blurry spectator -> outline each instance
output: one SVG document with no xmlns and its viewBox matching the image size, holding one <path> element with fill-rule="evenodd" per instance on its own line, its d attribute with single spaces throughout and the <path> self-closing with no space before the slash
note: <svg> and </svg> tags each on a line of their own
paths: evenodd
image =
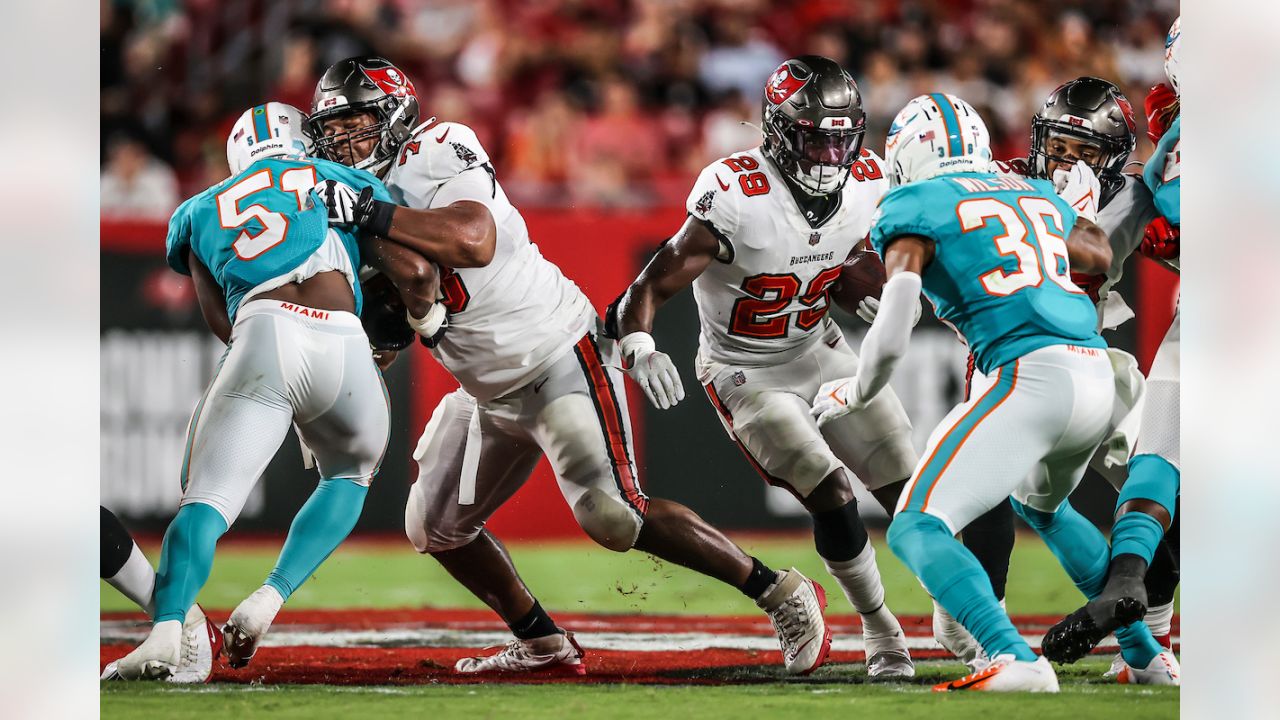
<svg viewBox="0 0 1280 720">
<path fill-rule="evenodd" d="M 267 100 L 285 103 L 297 107 L 304 113 L 310 112 L 310 105 L 315 89 L 319 74 L 324 69 L 317 67 L 317 55 L 314 44 L 310 37 L 303 35 L 294 35 L 285 40 L 282 55 L 279 76 Z"/>
<path fill-rule="evenodd" d="M 755 147 L 762 142 L 762 134 L 759 128 L 761 121 L 761 98 L 764 92 L 762 88 L 748 98 L 739 93 L 733 93 L 719 107 L 708 114 L 703 125 L 704 146 L 702 156 L 702 166 L 717 158 Z"/>
<path fill-rule="evenodd" d="M 600 110 L 579 123 L 573 138 L 570 172 L 572 196 L 579 202 L 612 206 L 642 205 L 648 202 L 649 190 L 643 182 L 646 177 L 665 170 L 665 151 L 656 123 L 638 112 L 636 91 L 620 77 L 612 77 L 603 83 L 600 93 Z"/>
<path fill-rule="evenodd" d="M 737 91 L 747 98 L 760 91 L 768 77 L 786 57 L 782 50 L 753 26 L 752 18 L 746 11 L 725 9 L 716 11 L 712 46 L 702 57 L 699 70 L 700 81 L 713 92 Z"/>
<path fill-rule="evenodd" d="M 101 216 L 127 216 L 151 219 L 166 220 L 178 204 L 177 182 L 172 170 L 151 156 L 143 143 L 131 138 L 119 137 L 109 145 L 107 165 L 101 176 Z"/>
</svg>

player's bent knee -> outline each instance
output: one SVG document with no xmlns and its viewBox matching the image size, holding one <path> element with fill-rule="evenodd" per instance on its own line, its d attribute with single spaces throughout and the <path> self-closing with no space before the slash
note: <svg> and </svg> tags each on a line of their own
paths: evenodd
<svg viewBox="0 0 1280 720">
<path fill-rule="evenodd" d="M 1056 513 L 1052 513 L 1039 510 L 1027 506 L 1016 500 L 1011 498 L 1010 502 L 1016 514 L 1021 518 L 1034 530 L 1038 532 L 1048 529 L 1052 524 Z"/>
<path fill-rule="evenodd" d="M 931 556 L 931 548 L 940 536 L 950 538 L 952 535 L 942 520 L 931 515 L 917 511 L 902 511 L 896 515 L 890 525 L 886 539 L 893 553 L 905 562 L 919 575 L 917 568 L 908 559 L 919 561 Z"/>
<path fill-rule="evenodd" d="M 625 552 L 631 549 L 635 543 L 642 526 L 641 518 L 628 506 L 620 500 L 596 488 L 589 488 L 573 506 L 574 517 L 586 534 L 603 547 L 616 552 Z"/>
</svg>

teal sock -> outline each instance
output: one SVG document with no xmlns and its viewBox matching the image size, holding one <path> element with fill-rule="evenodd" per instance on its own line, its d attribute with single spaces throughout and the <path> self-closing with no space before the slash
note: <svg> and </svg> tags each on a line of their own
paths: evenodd
<svg viewBox="0 0 1280 720">
<path fill-rule="evenodd" d="M 1148 500 L 1158 504 L 1167 510 L 1172 520 L 1180 487 L 1180 471 L 1165 459 L 1154 454 L 1143 454 L 1132 458 L 1128 464 L 1128 476 L 1117 501 L 1117 510 L 1132 500 Z M 1112 529 L 1111 558 L 1124 554 L 1134 554 L 1149 563 L 1153 560 L 1156 547 L 1164 535 L 1164 528 L 1155 518 L 1143 512 L 1129 511 L 1119 517 Z"/>
<path fill-rule="evenodd" d="M 1157 546 L 1164 535 L 1164 529 L 1160 522 L 1148 514 L 1137 511 L 1130 511 L 1119 517 L 1113 526 L 1112 533 L 1111 558 L 1126 554 L 1132 554 L 1143 558 L 1148 564 L 1152 561 Z"/>
<path fill-rule="evenodd" d="M 1009 654 L 1022 661 L 1035 661 L 1038 657 L 1020 635 L 995 597 L 988 577 L 975 557 L 952 534 L 940 519 L 917 511 L 902 511 L 895 517 L 889 529 L 888 540 L 891 549 L 917 576 L 936 600 L 971 633 L 990 657 Z"/>
<path fill-rule="evenodd" d="M 1052 514 L 1024 506 L 1015 500 L 1011 500 L 1014 510 L 1041 537 L 1082 594 L 1091 599 L 1100 593 L 1105 583 L 1110 559 L 1109 549 L 1106 539 L 1098 528 L 1072 507 L 1069 502 L 1065 502 Z"/>
<path fill-rule="evenodd" d="M 1145 622 L 1140 621 L 1116 630 L 1115 636 L 1121 649 L 1121 653 L 1126 663 L 1132 667 L 1139 669 L 1145 669 L 1156 656 L 1165 649 L 1155 639 Z"/>
<path fill-rule="evenodd" d="M 153 596 L 155 609 L 154 622 L 173 620 L 183 621 L 188 610 L 194 602 L 199 591 L 207 581 L 211 570 L 217 541 L 227 531 L 228 526 L 222 516 L 211 506 L 197 501 L 181 507 L 165 533 Z"/>
<path fill-rule="evenodd" d="M 321 479 L 316 489 L 294 518 L 277 564 L 266 580 L 266 584 L 272 586 L 287 600 L 293 592 L 305 582 L 352 531 L 360 515 L 369 487 L 344 479 Z"/>
</svg>

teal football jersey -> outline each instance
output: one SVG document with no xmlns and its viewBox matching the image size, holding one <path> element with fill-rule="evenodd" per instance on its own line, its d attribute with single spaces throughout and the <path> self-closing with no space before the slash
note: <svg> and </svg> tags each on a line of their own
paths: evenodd
<svg viewBox="0 0 1280 720">
<path fill-rule="evenodd" d="M 1180 225 L 1180 116 L 1173 121 L 1162 137 L 1155 150 L 1144 166 L 1144 181 L 1152 192 L 1157 209 L 1174 225 Z"/>
<path fill-rule="evenodd" d="M 222 182 L 185 201 L 171 217 L 166 244 L 167 262 L 176 272 L 191 275 L 186 259 L 188 247 L 209 270 L 224 293 L 228 315 L 233 322 L 244 295 L 259 284 L 293 271 L 321 247 L 329 230 L 327 207 L 310 191 L 317 182 L 330 179 L 344 183 L 358 191 L 371 186 L 377 199 L 391 201 L 385 186 L 370 173 L 318 158 L 301 159 L 267 158 L 253 163 L 245 171 Z M 358 241 L 354 233 L 335 227 L 356 270 L 360 264 Z M 353 287 L 357 314 L 361 311 L 362 299 L 358 283 Z"/>
<path fill-rule="evenodd" d="M 1065 240 L 1076 219 L 1076 212 L 1055 194 L 1050 182 L 983 173 L 957 173 L 893 188 L 883 199 L 871 235 L 872 245 L 881 255 L 896 237 L 915 234 L 934 240 L 934 257 L 922 274 L 923 292 L 934 306 L 935 314 L 962 334 L 984 375 L 1036 349 L 1061 343 L 1105 349 L 1106 344 L 1096 330 L 1097 314 L 1088 296 L 1071 282 Z"/>
</svg>

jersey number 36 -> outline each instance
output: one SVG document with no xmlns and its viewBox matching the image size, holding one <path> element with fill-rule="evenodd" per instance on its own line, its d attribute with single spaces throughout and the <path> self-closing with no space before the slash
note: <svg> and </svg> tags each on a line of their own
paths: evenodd
<svg viewBox="0 0 1280 720">
<path fill-rule="evenodd" d="M 253 260 L 285 240 L 289 224 L 288 218 L 257 203 L 241 209 L 240 202 L 249 195 L 274 186 L 272 169 L 268 168 L 247 176 L 217 195 L 216 200 L 220 224 L 225 229 L 237 229 L 255 219 L 263 226 L 255 235 L 244 229 L 231 246 L 240 260 Z M 287 169 L 280 175 L 278 189 L 295 194 L 299 211 L 304 209 L 308 193 L 317 184 L 315 169 L 311 167 Z"/>
<path fill-rule="evenodd" d="M 1050 200 L 1040 197 L 1019 197 L 1016 207 L 994 198 L 980 198 L 961 201 L 955 210 L 965 233 L 985 229 L 991 219 L 999 220 L 1005 231 L 993 238 L 997 252 L 1002 256 L 1010 256 L 1016 259 L 1017 267 L 1012 273 L 999 266 L 979 276 L 979 281 L 990 295 L 1007 296 L 1029 287 L 1040 287 L 1045 276 L 1064 290 L 1078 295 L 1084 292 L 1070 280 L 1068 254 L 1063 231 L 1063 220 L 1059 211 Z M 1035 237 L 1037 246 L 1027 242 L 1029 233 Z"/>
</svg>

